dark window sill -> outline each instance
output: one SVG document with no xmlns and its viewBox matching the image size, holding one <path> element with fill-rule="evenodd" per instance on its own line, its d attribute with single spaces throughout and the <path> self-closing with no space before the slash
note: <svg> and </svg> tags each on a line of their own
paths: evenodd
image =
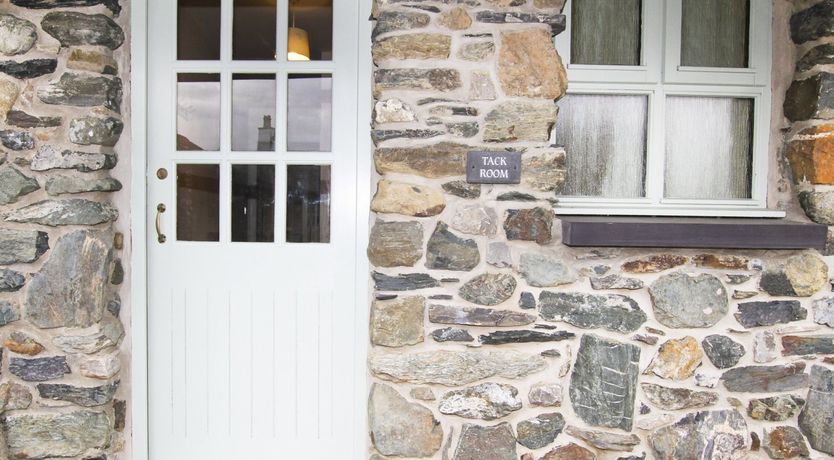
<svg viewBox="0 0 834 460">
<path fill-rule="evenodd" d="M 823 225 L 780 219 L 732 218 L 689 218 L 643 217 L 573 216 L 559 216 L 562 222 L 562 234 L 563 244 L 575 247 L 626 247 L 744 249 L 824 249 L 827 241 L 827 227 Z"/>
</svg>

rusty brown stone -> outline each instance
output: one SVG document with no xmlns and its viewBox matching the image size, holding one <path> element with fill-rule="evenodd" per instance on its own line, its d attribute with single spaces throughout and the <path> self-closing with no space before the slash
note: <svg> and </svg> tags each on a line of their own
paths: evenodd
<svg viewBox="0 0 834 460">
<path fill-rule="evenodd" d="M 504 224 L 504 228 L 508 240 L 536 241 L 540 245 L 548 244 L 552 239 L 552 233 L 553 211 L 540 207 L 531 209 L 508 210 L 508 216 Z"/>
<path fill-rule="evenodd" d="M 672 339 L 667 341 L 661 346 L 646 372 L 651 373 L 663 378 L 675 380 L 684 380 L 692 376 L 697 368 L 701 365 L 704 355 L 696 339 L 692 337 L 685 337 L 681 339 Z"/>
<path fill-rule="evenodd" d="M 765 429 L 763 433 L 764 442 L 763 447 L 772 459 L 788 459 L 802 457 L 808 457 L 810 453 L 803 437 L 798 429 L 790 426 L 779 426 L 772 429 Z"/>
<path fill-rule="evenodd" d="M 749 260 L 747 257 L 731 255 L 701 254 L 694 257 L 693 261 L 697 266 L 702 267 L 718 269 L 735 270 L 748 270 Z"/>
<path fill-rule="evenodd" d="M 12 352 L 15 353 L 30 356 L 35 356 L 42 352 L 45 348 L 38 342 L 32 338 L 19 332 L 14 332 L 4 342 L 4 346 Z"/>
<path fill-rule="evenodd" d="M 790 142 L 787 155 L 788 159 L 793 170 L 794 176 L 797 182 L 807 181 L 816 184 L 825 184 L 830 185 L 834 184 L 834 122 L 805 129 L 799 133 L 799 138 Z"/>
<path fill-rule="evenodd" d="M 559 99 L 564 95 L 567 88 L 567 76 L 560 57 L 556 51 L 550 32 L 543 28 L 536 28 L 502 33 L 500 51 L 498 61 L 498 77 L 507 96 L 529 97 L 551 99 Z"/>
<path fill-rule="evenodd" d="M 374 62 L 378 63 L 388 60 L 421 59 L 419 60 L 436 59 L 446 59 L 450 56 L 451 36 L 443 34 L 417 33 L 415 34 L 398 35 L 379 40 L 374 43 L 372 52 Z"/>
<path fill-rule="evenodd" d="M 413 174 L 429 178 L 435 178 L 464 175 L 466 170 L 466 153 L 473 147 L 459 144 L 445 142 L 439 144 L 415 147 L 403 147 L 377 148 L 374 153 L 374 163 L 379 174 L 394 173 Z"/>
<path fill-rule="evenodd" d="M 622 266 L 623 271 L 631 273 L 657 273 L 686 264 L 688 262 L 688 258 L 684 256 L 672 254 L 660 254 L 645 257 L 625 262 Z"/>
<path fill-rule="evenodd" d="M 574 443 L 561 446 L 557 446 L 540 458 L 540 460 L 595 460 L 596 458 L 595 454 L 589 450 L 582 447 Z"/>
<path fill-rule="evenodd" d="M 462 30 L 467 29 L 471 26 L 472 22 L 471 18 L 464 8 L 460 7 L 455 7 L 442 14 L 439 19 L 439 24 L 442 26 L 452 30 Z"/>
</svg>

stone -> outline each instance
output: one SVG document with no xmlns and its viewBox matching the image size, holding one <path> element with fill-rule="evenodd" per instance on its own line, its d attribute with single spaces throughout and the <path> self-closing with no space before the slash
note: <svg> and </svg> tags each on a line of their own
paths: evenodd
<svg viewBox="0 0 834 460">
<path fill-rule="evenodd" d="M 70 402 L 83 407 L 91 407 L 100 406 L 111 402 L 119 386 L 119 380 L 101 386 L 93 387 L 81 387 L 64 384 L 38 384 L 37 389 L 41 398 Z"/>
<path fill-rule="evenodd" d="M 514 191 L 500 194 L 496 199 L 496 201 L 509 201 L 528 202 L 532 202 L 539 201 L 539 199 L 533 195 Z"/>
<path fill-rule="evenodd" d="M 560 99 L 565 93 L 567 89 L 567 76 L 560 57 L 556 51 L 551 35 L 548 31 L 538 28 L 501 32 L 501 46 L 498 59 L 498 77 L 505 95 L 512 97 L 521 97 L 540 98 L 553 100 Z"/>
<path fill-rule="evenodd" d="M 93 50 L 81 48 L 71 48 L 69 54 L 67 61 L 67 68 L 74 70 L 79 70 L 109 75 L 118 75 L 118 63 L 112 56 L 110 52 L 106 53 L 99 50 Z"/>
<path fill-rule="evenodd" d="M 825 225 L 834 225 L 834 191 L 800 191 L 798 195 L 800 204 L 809 218 L 814 222 Z"/>
<path fill-rule="evenodd" d="M 402 266 L 411 267 L 423 257 L 423 226 L 418 222 L 386 222 L 378 219 L 372 227 L 367 253 L 372 264 L 379 267 L 398 267 Z"/>
<path fill-rule="evenodd" d="M 790 27 L 791 37 L 795 44 L 800 44 L 830 35 L 834 35 L 834 1 L 830 0 L 824 0 L 811 7 L 798 12 L 792 15 L 790 19 Z"/>
<path fill-rule="evenodd" d="M 23 380 L 29 382 L 40 382 L 60 378 L 71 372 L 64 356 L 56 356 L 54 357 L 34 358 L 30 359 L 14 357 L 11 357 L 9 363 L 9 372 Z"/>
<path fill-rule="evenodd" d="M 71 7 L 86 7 L 98 5 L 103 5 L 111 11 L 114 15 L 118 16 L 121 11 L 121 7 L 118 0 L 11 0 L 11 4 L 21 7 L 35 9 L 70 8 Z"/>
<path fill-rule="evenodd" d="M 430 322 L 438 324 L 490 327 L 515 327 L 528 325 L 534 323 L 537 319 L 535 315 L 515 311 L 473 307 L 459 307 L 436 305 L 430 305 L 428 311 L 428 318 Z"/>
<path fill-rule="evenodd" d="M 374 111 L 374 119 L 376 123 L 380 124 L 409 122 L 416 121 L 416 117 L 413 109 L 401 100 L 393 98 L 375 102 Z"/>
<path fill-rule="evenodd" d="M 4 346 L 12 352 L 29 356 L 34 356 L 39 354 L 45 349 L 42 345 L 34 339 L 18 331 L 14 331 L 4 342 Z"/>
<path fill-rule="evenodd" d="M 735 285 L 739 285 L 745 283 L 750 280 L 753 276 L 746 274 L 725 274 L 725 280 L 728 284 Z"/>
<path fill-rule="evenodd" d="M 14 105 L 20 93 L 20 89 L 16 83 L 7 79 L 0 79 L 0 119 L 4 118 Z"/>
<path fill-rule="evenodd" d="M 440 286 L 440 282 L 428 275 L 420 273 L 408 274 L 404 274 L 397 276 L 390 276 L 377 272 L 373 272 L 372 277 L 375 283 L 375 289 L 383 291 L 406 291 L 423 289 Z"/>
<path fill-rule="evenodd" d="M 24 131 L 4 130 L 0 130 L 0 142 L 5 147 L 14 151 L 29 150 L 34 148 L 34 140 L 31 133 Z"/>
<path fill-rule="evenodd" d="M 376 145 L 387 140 L 402 138 L 413 139 L 424 139 L 436 137 L 446 134 L 445 132 L 441 131 L 425 129 L 407 129 L 385 130 L 375 129 L 371 131 L 371 136 L 374 143 Z"/>
<path fill-rule="evenodd" d="M 562 403 L 562 386 L 557 383 L 540 382 L 531 386 L 528 395 L 529 405 L 543 407 L 560 407 Z"/>
<path fill-rule="evenodd" d="M 377 451 L 386 456 L 411 457 L 427 457 L 432 455 L 440 449 L 443 439 L 443 431 L 439 421 L 435 418 L 430 410 L 418 404 L 410 403 L 404 398 L 392 387 L 380 384 L 374 384 L 371 389 L 368 406 L 368 416 L 372 442 Z"/>
<path fill-rule="evenodd" d="M 431 217 L 439 214 L 446 208 L 445 200 L 441 192 L 433 188 L 411 184 L 386 180 L 380 180 L 371 205 L 373 211 L 380 213 L 394 213 L 418 217 Z"/>
<path fill-rule="evenodd" d="M 701 267 L 726 270 L 747 270 L 749 265 L 749 260 L 747 257 L 731 255 L 701 254 L 696 256 L 692 260 L 696 266 Z"/>
<path fill-rule="evenodd" d="M 67 200 L 45 200 L 5 213 L 6 222 L 33 223 L 55 227 L 69 225 L 96 225 L 117 220 L 119 212 L 109 204 L 83 199 L 71 199 Z"/>
<path fill-rule="evenodd" d="M 30 167 L 33 171 L 44 171 L 56 169 L 73 169 L 83 172 L 91 172 L 115 167 L 117 160 L 115 154 L 76 152 L 77 151 L 65 150 L 61 151 L 49 145 L 43 145 L 37 152 L 32 159 Z"/>
<path fill-rule="evenodd" d="M 516 445 L 516 439 L 509 424 L 505 422 L 491 427 L 487 427 L 468 424 L 464 424 L 452 460 L 482 460 L 486 458 L 493 460 L 517 460 Z"/>
<path fill-rule="evenodd" d="M 480 184 L 469 184 L 464 181 L 451 181 L 453 182 L 444 183 L 442 187 L 444 191 L 455 196 L 466 199 L 475 199 L 480 197 L 481 189 Z"/>
<path fill-rule="evenodd" d="M 10 14 L 0 14 L 0 54 L 9 56 L 23 54 L 30 50 L 37 41 L 37 27 L 31 22 L 27 20 L 19 18 Z"/>
<path fill-rule="evenodd" d="M 5 205 L 15 203 L 22 197 L 39 189 L 40 186 L 35 178 L 27 177 L 18 170 L 8 165 L 0 166 L 0 205 Z"/>
<path fill-rule="evenodd" d="M 469 101 L 490 101 L 496 99 L 496 90 L 489 73 L 482 71 L 472 71 L 470 78 Z"/>
<path fill-rule="evenodd" d="M 116 376 L 121 371 L 121 361 L 116 353 L 107 355 L 97 355 L 88 357 L 80 364 L 79 368 L 80 374 L 86 377 L 103 380 L 107 380 Z"/>
<path fill-rule="evenodd" d="M 56 70 L 57 66 L 57 59 L 32 59 L 20 62 L 14 61 L 0 61 L 0 72 L 4 73 L 18 79 L 31 79 L 50 74 Z"/>
<path fill-rule="evenodd" d="M 552 238 L 553 211 L 540 207 L 530 209 L 511 209 L 507 211 L 507 217 L 504 224 L 504 229 L 508 240 L 536 241 L 538 244 L 543 245 L 550 243 Z"/>
<path fill-rule="evenodd" d="M 481 205 L 474 204 L 459 207 L 456 211 L 450 225 L 454 229 L 462 233 L 472 235 L 476 235 L 495 236 L 497 229 L 497 215 L 494 209 Z"/>
<path fill-rule="evenodd" d="M 644 334 L 636 334 L 632 336 L 632 340 L 633 340 L 647 344 L 653 346 L 657 344 L 659 340 L 659 338 L 655 336 Z"/>
<path fill-rule="evenodd" d="M 533 0 L 534 6 L 541 9 L 555 9 L 561 12 L 564 6 L 565 0 Z"/>
<path fill-rule="evenodd" d="M 748 404 L 747 413 L 752 419 L 775 422 L 780 422 L 788 420 L 796 416 L 805 405 L 805 400 L 798 396 L 790 395 L 779 395 L 779 396 L 757 399 L 751 399 Z"/>
<path fill-rule="evenodd" d="M 828 267 L 820 257 L 809 253 L 803 253 L 789 258 L 786 262 L 765 270 L 760 279 L 759 287 L 770 295 L 775 296 L 808 297 L 824 288 L 828 280 Z"/>
<path fill-rule="evenodd" d="M 118 180 L 110 178 L 94 179 L 88 179 L 76 176 L 60 175 L 50 177 L 44 187 L 47 193 L 51 196 L 58 196 L 66 194 L 75 194 L 93 192 L 115 192 L 122 189 L 122 185 Z"/>
<path fill-rule="evenodd" d="M 814 318 L 814 323 L 825 325 L 834 328 L 834 296 L 821 299 L 815 300 L 813 304 Z"/>
<path fill-rule="evenodd" d="M 745 354 L 746 351 L 743 345 L 725 336 L 714 334 L 706 337 L 702 340 L 701 344 L 705 353 L 714 366 L 719 369 L 723 369 L 730 368 L 736 365 Z"/>
<path fill-rule="evenodd" d="M 795 179 L 802 182 L 809 182 L 813 184 L 834 184 L 834 123 L 814 126 L 803 130 L 788 144 L 787 157 L 790 163 Z"/>
<path fill-rule="evenodd" d="M 765 428 L 763 432 L 763 442 L 762 447 L 772 459 L 807 458 L 810 454 L 804 439 L 799 430 L 790 426 L 781 426 L 772 428 Z"/>
<path fill-rule="evenodd" d="M 834 45 L 830 44 L 821 44 L 811 49 L 800 58 L 796 65 L 796 72 L 799 73 L 806 72 L 818 66 L 822 66 L 834 64 Z"/>
<path fill-rule="evenodd" d="M 545 358 L 537 355 L 508 350 L 491 350 L 487 351 L 475 350 L 456 351 L 448 350 L 438 350 L 412 353 L 396 353 L 372 352 L 369 361 L 370 371 L 379 378 L 396 382 L 407 382 L 417 384 L 437 384 L 449 386 L 460 386 L 470 384 L 487 378 L 498 377 L 506 379 L 519 379 L 544 370 L 546 366 Z"/>
<path fill-rule="evenodd" d="M 633 434 L 626 435 L 615 433 L 599 431 L 583 430 L 569 425 L 566 430 L 567 434 L 583 440 L 597 449 L 614 451 L 629 452 L 641 442 L 639 437 Z"/>
<path fill-rule="evenodd" d="M 11 456 L 20 459 L 28 458 L 35 459 L 78 456 L 92 449 L 103 449 L 111 443 L 111 421 L 105 413 L 84 410 L 66 413 L 49 413 L 12 415 L 4 417 L 1 422 Z"/>
<path fill-rule="evenodd" d="M 25 284 L 26 280 L 23 274 L 13 270 L 0 268 L 0 292 L 15 292 L 21 289 Z"/>
<path fill-rule="evenodd" d="M 441 397 L 438 408 L 439 412 L 443 414 L 452 415 L 470 419 L 493 420 L 503 417 L 522 408 L 522 403 L 518 395 L 518 390 L 513 386 L 488 382 L 474 386 L 447 392 Z"/>
<path fill-rule="evenodd" d="M 478 41 L 476 42 L 464 43 L 461 47 L 458 53 L 458 57 L 463 60 L 476 62 L 478 61 L 482 61 L 494 55 L 495 51 L 495 43 L 492 41 Z M 490 77 L 489 84 L 492 84 Z M 490 75 L 485 73 L 482 75 Z M 494 94 L 494 88 L 492 90 Z"/>
<path fill-rule="evenodd" d="M 739 304 L 739 312 L 734 315 L 739 323 L 748 328 L 763 326 L 769 326 L 803 320 L 807 318 L 807 310 L 801 306 L 799 301 L 768 301 L 764 302 L 748 302 Z"/>
<path fill-rule="evenodd" d="M 536 309 L 536 305 L 537 305 L 535 297 L 532 292 L 522 292 L 520 296 L 519 303 L 519 308 L 525 310 L 529 310 Z"/>
<path fill-rule="evenodd" d="M 480 262 L 480 253 L 476 240 L 460 238 L 448 230 L 448 225 L 443 222 L 439 222 L 428 241 L 426 253 L 426 267 L 433 270 L 467 271 L 474 269 Z"/>
<path fill-rule="evenodd" d="M 19 321 L 21 317 L 17 304 L 9 301 L 4 300 L 0 300 L 0 327 L 5 326 L 13 322 Z M 0 359 L 2 356 L 2 351 L 0 351 Z"/>
<path fill-rule="evenodd" d="M 443 34 L 431 33 L 417 33 L 411 34 L 398 35 L 376 40 L 373 45 L 372 56 L 375 64 L 390 60 L 398 61 L 412 59 L 422 60 L 435 59 L 448 59 L 451 47 L 451 36 Z"/>
<path fill-rule="evenodd" d="M 374 73 L 374 87 L 376 95 L 386 90 L 427 90 L 443 92 L 451 91 L 463 87 L 459 70 L 436 68 L 434 69 L 377 69 Z"/>
<path fill-rule="evenodd" d="M 564 31 L 566 26 L 566 19 L 564 15 L 538 12 L 539 13 L 530 13 L 514 11 L 495 11 L 485 10 L 477 12 L 476 19 L 479 22 L 494 24 L 516 24 L 520 23 L 535 24 L 545 24 L 550 26 L 551 30 L 551 35 L 555 36 Z"/>
<path fill-rule="evenodd" d="M 684 380 L 692 376 L 697 368 L 701 365 L 704 354 L 695 338 L 689 336 L 679 339 L 671 339 L 663 343 L 660 347 L 656 355 L 647 369 L 646 373 L 650 372 L 662 378 L 676 380 Z"/>
<path fill-rule="evenodd" d="M 69 128 L 69 138 L 71 142 L 81 145 L 92 145 L 113 146 L 118 142 L 124 127 L 122 121 L 114 117 L 108 117 L 102 118 L 94 117 L 72 118 Z"/>
<path fill-rule="evenodd" d="M 749 366 L 735 368 L 725 372 L 721 377 L 725 387 L 732 392 L 764 393 L 769 392 L 789 391 L 807 387 L 809 382 L 808 375 L 804 373 L 806 363 L 800 362 L 790 364 L 770 366 Z"/>
<path fill-rule="evenodd" d="M 95 325 L 90 331 L 67 331 L 67 334 L 58 336 L 53 339 L 53 344 L 66 353 L 73 354 L 93 354 L 105 349 L 117 347 L 124 336 L 125 331 L 122 324 L 117 318 L 106 315 L 99 324 Z"/>
<path fill-rule="evenodd" d="M 674 328 L 705 328 L 714 326 L 727 314 L 729 307 L 727 292 L 718 278 L 708 274 L 703 274 L 692 276 L 682 272 L 677 272 L 660 277 L 649 288 L 656 318 L 663 325 Z"/>
<path fill-rule="evenodd" d="M 441 14 L 438 20 L 439 25 L 451 30 L 462 30 L 467 29 L 471 26 L 472 22 L 471 18 L 464 8 L 460 7 L 454 7 Z"/>
<path fill-rule="evenodd" d="M 552 443 L 565 427 L 565 421 L 563 416 L 558 413 L 545 413 L 531 419 L 524 420 L 518 423 L 516 428 L 517 436 L 517 442 L 524 447 L 531 449 L 538 449 L 546 446 Z"/>
<path fill-rule="evenodd" d="M 551 333 L 538 331 L 521 330 L 515 331 L 498 331 L 479 336 L 480 342 L 484 345 L 497 345 L 527 343 L 536 343 L 555 342 L 569 340 L 575 337 L 575 334 L 565 331 L 560 331 Z"/>
<path fill-rule="evenodd" d="M 602 328 L 614 332 L 626 333 L 638 330 L 647 320 L 647 316 L 640 308 L 636 301 L 628 297 L 614 294 L 608 295 L 596 295 L 590 294 L 542 291 L 539 297 L 539 311 L 542 318 L 547 321 L 562 321 L 584 329 L 591 329 Z"/>
<path fill-rule="evenodd" d="M 474 278 L 463 285 L 459 290 L 459 295 L 464 299 L 468 301 L 479 305 L 492 306 L 498 305 L 509 299 L 515 290 L 517 283 L 514 277 L 508 274 L 500 273 L 502 274 L 485 273 Z"/>
<path fill-rule="evenodd" d="M 0 228 L 0 264 L 7 265 L 19 263 L 30 263 L 35 261 L 49 249 L 49 238 L 47 233 L 39 231 L 29 230 L 22 230 L 7 228 Z"/>
<path fill-rule="evenodd" d="M 375 27 L 372 34 L 373 39 L 382 34 L 394 31 L 423 28 L 429 25 L 431 18 L 427 13 L 392 11 L 383 11 L 378 15 Z"/>
<path fill-rule="evenodd" d="M 410 396 L 414 399 L 425 401 L 432 401 L 436 400 L 434 393 L 429 387 L 414 387 L 410 392 Z"/>
<path fill-rule="evenodd" d="M 115 112 L 120 112 L 122 95 L 122 81 L 118 78 L 112 78 L 101 76 L 91 76 L 67 72 L 61 75 L 59 79 L 39 88 L 36 93 L 39 100 L 47 104 L 87 107 L 102 106 Z"/>
<path fill-rule="evenodd" d="M 811 77 L 801 80 L 795 80 L 788 89 L 783 108 L 786 117 L 793 122 L 815 119 L 830 119 L 834 114 L 834 74 L 823 71 Z"/>
<path fill-rule="evenodd" d="M 444 142 L 438 144 L 414 147 L 403 147 L 377 148 L 374 153 L 374 160 L 377 171 L 381 174 L 394 173 L 412 174 L 430 178 L 437 178 L 450 176 L 465 175 L 466 161 L 467 152 L 473 147 L 452 143 Z"/>
<path fill-rule="evenodd" d="M 628 431 L 632 430 L 634 406 L 639 368 L 640 347 L 607 339 L 591 334 L 586 334 L 581 337 L 580 345 L 570 382 L 569 392 L 574 412 L 588 425 L 622 429 Z"/>
<path fill-rule="evenodd" d="M 754 352 L 754 361 L 757 363 L 767 363 L 773 361 L 778 358 L 778 353 L 775 335 L 769 331 L 761 331 L 756 334 L 754 338 L 753 348 Z"/>
<path fill-rule="evenodd" d="M 0 385 L 0 414 L 7 411 L 16 410 L 24 410 L 30 408 L 32 401 L 32 395 L 26 386 L 14 383 L 4 383 Z"/>
<path fill-rule="evenodd" d="M 548 148 L 525 152 L 522 158 L 522 184 L 535 190 L 545 192 L 560 191 L 565 181 L 566 173 L 566 161 L 564 149 Z"/>
<path fill-rule="evenodd" d="M 673 254 L 661 254 L 659 255 L 654 255 L 628 261 L 621 265 L 622 270 L 629 273 L 657 273 L 687 264 L 689 260 L 687 257 Z"/>
<path fill-rule="evenodd" d="M 570 443 L 563 446 L 557 446 L 538 460 L 596 460 L 596 456 L 590 451 L 574 443 Z"/>
<path fill-rule="evenodd" d="M 552 254 L 540 252 L 523 253 L 520 258 L 519 268 L 519 272 L 525 279 L 530 286 L 537 287 L 550 287 L 573 283 L 577 280 L 578 276 L 574 270 L 566 264 L 563 260 Z"/>
<path fill-rule="evenodd" d="M 480 130 L 480 125 L 476 122 L 462 122 L 460 123 L 446 123 L 445 126 L 450 134 L 454 136 L 460 137 L 469 138 L 476 136 Z"/>
<path fill-rule="evenodd" d="M 111 257 L 108 239 L 103 233 L 91 231 L 74 231 L 59 239 L 52 256 L 30 282 L 26 298 L 26 319 L 39 328 L 72 327 L 88 327 L 101 320 L 106 301 L 106 286 Z"/>
<path fill-rule="evenodd" d="M 789 356 L 824 355 L 834 355 L 834 335 L 806 336 L 802 337 L 800 336 L 786 335 L 781 337 L 782 349 L 782 356 Z"/>
<path fill-rule="evenodd" d="M 438 329 L 431 333 L 432 338 L 437 342 L 473 342 L 475 339 L 471 336 L 469 332 L 463 329 L 450 327 L 446 328 Z"/>
<path fill-rule="evenodd" d="M 558 110 L 554 102 L 511 101 L 502 103 L 487 114 L 484 125 L 483 138 L 485 142 L 548 142 L 551 130 L 556 121 Z"/>
<path fill-rule="evenodd" d="M 757 296 L 759 293 L 756 291 L 733 290 L 732 298 L 738 300 L 742 300 L 751 298 Z"/>
<path fill-rule="evenodd" d="M 648 440 L 657 458 L 680 460 L 699 460 L 736 458 L 746 446 L 747 426 L 742 415 L 737 410 L 717 410 L 689 413 L 672 425 L 663 427 L 651 433 Z"/>
<path fill-rule="evenodd" d="M 717 403 L 719 399 L 718 393 L 703 391 L 697 391 L 681 388 L 672 388 L 650 383 L 643 382 L 641 387 L 648 402 L 661 409 L 668 410 L 677 410 L 708 407 Z"/>
<path fill-rule="evenodd" d="M 41 128 L 56 127 L 61 125 L 62 121 L 61 117 L 39 117 L 31 115 L 21 111 L 13 110 L 8 112 L 6 119 L 7 125 L 23 128 Z"/>
<path fill-rule="evenodd" d="M 69 11 L 61 11 L 47 13 L 41 21 L 41 26 L 44 31 L 56 39 L 65 47 L 83 45 L 103 46 L 112 50 L 120 47 L 126 38 L 122 28 L 106 15 L 98 14 L 91 15 Z"/>
<path fill-rule="evenodd" d="M 411 296 L 388 301 L 374 301 L 371 310 L 370 328 L 371 342 L 375 345 L 389 347 L 400 347 L 422 343 L 424 339 L 423 320 L 425 313 L 425 298 L 420 296 Z"/>
<path fill-rule="evenodd" d="M 821 366 L 814 365 L 811 370 L 810 387 L 805 405 L 798 417 L 799 427 L 808 440 L 813 449 L 834 456 L 834 426 L 832 422 L 832 413 L 834 413 L 834 371 Z"/>
</svg>

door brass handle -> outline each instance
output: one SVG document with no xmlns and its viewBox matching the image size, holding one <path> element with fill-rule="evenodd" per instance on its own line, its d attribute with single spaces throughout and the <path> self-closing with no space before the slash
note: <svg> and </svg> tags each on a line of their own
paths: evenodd
<svg viewBox="0 0 834 460">
<path fill-rule="evenodd" d="M 167 210 L 164 204 L 160 203 L 157 207 L 157 211 L 155 225 L 157 235 L 157 239 L 159 243 L 166 243 L 167 237 L 162 233 L 161 226 L 161 218 L 162 214 Z"/>
</svg>

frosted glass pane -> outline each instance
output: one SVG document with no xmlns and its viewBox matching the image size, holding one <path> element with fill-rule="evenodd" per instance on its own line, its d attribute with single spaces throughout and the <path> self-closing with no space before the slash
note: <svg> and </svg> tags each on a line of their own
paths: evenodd
<svg viewBox="0 0 834 460">
<path fill-rule="evenodd" d="M 751 197 L 752 139 L 753 100 L 733 98 L 669 97 L 667 101 L 666 118 L 666 147 L 665 196 L 669 198 L 688 199 L 743 199 Z"/>
<path fill-rule="evenodd" d="M 641 0 L 573 0 L 571 22 L 571 61 L 575 64 L 606 65 L 640 65 L 641 43 Z"/>
<path fill-rule="evenodd" d="M 555 144 L 565 147 L 567 154 L 567 178 L 562 194 L 566 196 L 606 197 L 613 198 L 635 198 L 645 196 L 645 170 L 647 114 L 648 100 L 645 96 L 598 95 L 570 95 L 559 101 L 559 119 L 555 127 Z"/>
<path fill-rule="evenodd" d="M 683 0 L 681 48 L 681 65 L 699 67 L 745 68 L 748 66 L 749 8 L 749 0 Z"/>
</svg>

